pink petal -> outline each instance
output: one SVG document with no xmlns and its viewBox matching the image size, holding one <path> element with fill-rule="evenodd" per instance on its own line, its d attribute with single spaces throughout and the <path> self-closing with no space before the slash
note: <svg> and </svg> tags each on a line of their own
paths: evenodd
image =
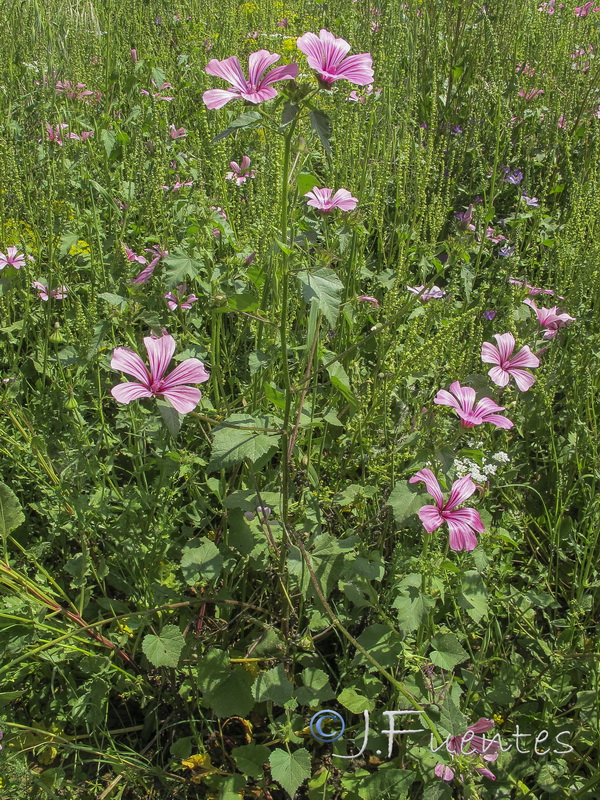
<svg viewBox="0 0 600 800">
<path fill-rule="evenodd" d="M 460 383 L 457 381 L 450 385 L 449 389 L 457 398 L 463 410 L 467 412 L 472 410 L 475 402 L 476 394 L 475 390 L 470 387 L 461 387 Z"/>
<path fill-rule="evenodd" d="M 457 410 L 461 409 L 456 398 L 447 391 L 442 389 L 438 391 L 438 393 L 433 400 L 434 404 L 443 405 L 449 406 Z"/>
<path fill-rule="evenodd" d="M 212 110 L 221 108 L 232 100 L 240 97 L 240 93 L 234 89 L 229 90 L 214 89 L 208 90 L 203 93 L 203 100 L 208 109 Z"/>
<path fill-rule="evenodd" d="M 151 391 L 147 387 L 135 382 L 127 382 L 116 385 L 111 390 L 112 396 L 120 403 L 128 404 L 134 400 L 153 396 Z"/>
<path fill-rule="evenodd" d="M 492 719 L 486 718 L 480 718 L 477 722 L 472 724 L 467 727 L 467 730 L 477 734 L 485 733 L 495 727 L 495 723 Z"/>
<path fill-rule="evenodd" d="M 470 551 L 474 550 L 477 545 L 477 538 L 469 526 L 460 521 L 448 519 L 449 535 L 449 546 L 454 551 L 458 551 L 465 550 Z"/>
<path fill-rule="evenodd" d="M 342 38 L 337 39 L 329 32 L 322 28 L 319 38 L 314 33 L 309 32 L 298 38 L 296 42 L 297 48 L 308 57 L 308 62 L 311 67 L 318 70 L 323 66 L 329 66 L 340 62 L 350 50 L 350 44 Z"/>
<path fill-rule="evenodd" d="M 111 369 L 122 371 L 126 374 L 136 378 L 143 384 L 149 388 L 150 382 L 150 376 L 146 367 L 140 356 L 130 349 L 122 347 L 117 347 L 113 352 L 111 363 Z"/>
<path fill-rule="evenodd" d="M 510 374 L 515 380 L 516 385 L 520 391 L 524 392 L 529 390 L 535 381 L 535 377 L 529 372 L 524 370 L 514 369 L 510 368 Z"/>
<path fill-rule="evenodd" d="M 409 479 L 409 483 L 413 484 L 417 482 L 424 482 L 428 492 L 434 499 L 438 508 L 442 509 L 444 505 L 443 497 L 439 483 L 431 470 L 427 468 L 425 468 L 418 471 L 413 477 Z"/>
<path fill-rule="evenodd" d="M 358 202 L 357 198 L 353 197 L 347 189 L 339 189 L 333 196 L 331 200 L 332 206 L 336 206 L 345 211 L 353 210 L 356 206 Z"/>
<path fill-rule="evenodd" d="M 437 764 L 434 770 L 435 775 L 443 780 L 448 782 L 453 780 L 455 773 L 449 766 L 439 763 L 441 764 Z"/>
<path fill-rule="evenodd" d="M 189 358 L 178 365 L 162 382 L 161 390 L 173 388 L 182 384 L 194 384 L 206 382 L 210 377 L 203 364 L 199 359 L 193 358 Z"/>
<path fill-rule="evenodd" d="M 210 60 L 205 68 L 206 73 L 213 76 L 219 77 L 225 80 L 241 93 L 247 90 L 248 86 L 246 79 L 242 71 L 238 58 L 234 55 L 222 61 L 215 59 Z"/>
<path fill-rule="evenodd" d="M 492 780 L 496 780 L 495 776 L 491 771 L 486 768 L 476 768 L 476 771 L 484 777 L 485 777 Z"/>
<path fill-rule="evenodd" d="M 277 91 L 273 87 L 265 85 L 256 91 L 243 92 L 241 96 L 246 100 L 255 104 L 267 101 L 274 98 L 278 95 Z"/>
<path fill-rule="evenodd" d="M 176 348 L 176 344 L 174 338 L 167 334 L 160 337 L 145 337 L 143 340 L 148 354 L 150 366 L 150 383 L 154 384 L 161 380 L 172 358 Z"/>
<path fill-rule="evenodd" d="M 362 53 L 347 57 L 335 70 L 335 80 L 344 79 L 352 83 L 359 85 L 367 85 L 372 83 L 374 78 L 374 73 L 372 67 L 372 58 L 370 54 L 366 53 Z"/>
<path fill-rule="evenodd" d="M 529 346 L 525 346 L 512 358 L 511 358 L 507 367 L 508 369 L 529 367 L 534 368 L 538 367 L 540 363 L 538 357 L 530 351 Z"/>
<path fill-rule="evenodd" d="M 500 406 L 495 403 L 492 399 L 488 397 L 484 397 L 477 403 L 476 411 L 486 414 L 505 410 L 505 407 Z"/>
<path fill-rule="evenodd" d="M 446 503 L 443 508 L 443 512 L 451 512 L 468 499 L 476 490 L 476 486 L 469 475 L 466 475 L 453 483 L 448 501 Z"/>
<path fill-rule="evenodd" d="M 498 366 L 489 370 L 488 374 L 492 380 L 495 384 L 502 387 L 506 386 L 509 382 L 510 378 L 510 374 L 505 370 Z"/>
<path fill-rule="evenodd" d="M 281 80 L 297 78 L 298 70 L 298 65 L 294 63 L 292 64 L 279 66 L 270 71 L 261 81 L 260 86 L 262 88 L 269 86 L 273 83 Z"/>
<path fill-rule="evenodd" d="M 486 342 L 482 344 L 482 349 L 481 358 L 485 363 L 500 364 L 501 362 L 501 358 L 499 350 L 491 343 Z"/>
<path fill-rule="evenodd" d="M 201 398 L 201 391 L 195 388 L 187 386 L 180 385 L 173 388 L 160 392 L 161 396 L 165 397 L 170 403 L 179 413 L 186 414 L 194 410 L 198 404 Z"/>
<path fill-rule="evenodd" d="M 441 515 L 440 510 L 435 506 L 427 505 L 420 508 L 418 512 L 418 515 L 424 527 L 429 534 L 439 528 L 444 523 L 444 519 Z"/>
<path fill-rule="evenodd" d="M 250 158 L 246 155 L 244 155 L 242 159 L 241 167 L 241 171 L 243 171 L 247 170 L 251 162 L 250 163 Z"/>
<path fill-rule="evenodd" d="M 249 67 L 249 84 L 258 88 L 261 83 L 261 79 L 269 68 L 280 59 L 280 55 L 263 49 L 250 54 L 248 61 Z"/>
<path fill-rule="evenodd" d="M 488 422 L 495 425 L 500 428 L 508 430 L 514 426 L 514 423 L 505 417 L 501 416 L 497 414 L 493 414 L 486 416 L 483 420 L 483 422 Z"/>
<path fill-rule="evenodd" d="M 464 508 L 452 511 L 448 514 L 444 511 L 444 515 L 447 521 L 449 520 L 467 525 L 474 530 L 480 533 L 484 533 L 485 529 L 478 511 L 472 508 Z"/>
<path fill-rule="evenodd" d="M 505 361 L 509 359 L 515 347 L 515 340 L 513 334 L 509 332 L 502 334 L 494 334 L 498 344 L 498 350 L 500 354 L 501 361 Z"/>
</svg>

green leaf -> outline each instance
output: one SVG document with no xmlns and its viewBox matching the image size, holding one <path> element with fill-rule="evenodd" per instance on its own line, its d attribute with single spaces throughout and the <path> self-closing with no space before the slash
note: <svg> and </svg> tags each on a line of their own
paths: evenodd
<svg viewBox="0 0 600 800">
<path fill-rule="evenodd" d="M 247 111 L 232 121 L 226 129 L 213 138 L 211 145 L 227 137 L 237 129 L 249 127 L 261 120 L 261 114 L 256 111 Z"/>
<path fill-rule="evenodd" d="M 282 128 L 286 126 L 293 121 L 296 117 L 300 109 L 301 108 L 297 105 L 288 101 L 285 105 L 282 112 L 281 124 L 280 127 Z"/>
<path fill-rule="evenodd" d="M 445 729 L 446 733 L 452 736 L 459 736 L 465 733 L 468 725 L 468 719 L 460 710 L 449 695 L 447 695 L 441 707 L 440 720 L 440 725 Z"/>
<path fill-rule="evenodd" d="M 70 233 L 66 232 L 61 235 L 60 240 L 60 245 L 59 254 L 61 258 L 66 256 L 69 251 L 71 247 L 76 245 L 80 238 L 77 233 Z"/>
<path fill-rule="evenodd" d="M 398 613 L 399 626 L 404 633 L 409 633 L 418 628 L 424 620 L 429 610 L 435 606 L 435 601 L 430 597 L 422 592 L 421 574 L 411 573 L 399 583 L 398 588 L 400 592 L 393 604 Z"/>
<path fill-rule="evenodd" d="M 464 573 L 462 579 L 461 593 L 458 600 L 458 605 L 462 608 L 466 610 L 468 615 L 477 623 L 488 615 L 488 598 L 486 586 L 480 574 L 474 570 L 469 570 Z"/>
<path fill-rule="evenodd" d="M 213 581 L 217 579 L 223 566 L 223 558 L 216 545 L 207 538 L 194 539 L 184 547 L 181 566 L 184 578 L 189 585 L 195 584 L 201 581 Z"/>
<path fill-rule="evenodd" d="M 308 173 L 300 173 L 296 179 L 296 184 L 299 196 L 304 196 L 308 192 L 312 190 L 315 186 L 319 186 L 321 182 L 315 175 Z"/>
<path fill-rule="evenodd" d="M 177 412 L 175 408 L 165 401 L 159 399 L 157 402 L 158 408 L 165 425 L 174 438 L 178 435 L 184 415 Z"/>
<path fill-rule="evenodd" d="M 17 497 L 9 487 L 3 483 L 0 483 L 0 534 L 4 540 L 17 528 L 25 521 L 25 517 L 23 513 L 21 505 Z"/>
<path fill-rule="evenodd" d="M 254 679 L 250 673 L 240 665 L 231 666 L 228 654 L 224 651 L 213 648 L 204 654 L 197 668 L 198 686 L 203 696 L 204 703 L 212 709 L 217 716 L 221 717 L 236 716 L 245 717 L 255 705 L 251 692 L 251 687 Z"/>
<path fill-rule="evenodd" d="M 400 482 L 395 485 L 388 499 L 387 504 L 392 510 L 396 526 L 400 527 L 405 520 L 417 513 L 420 508 L 427 502 L 423 495 L 410 490 L 408 482 Z"/>
<path fill-rule="evenodd" d="M 142 644 L 142 650 L 150 662 L 155 667 L 177 667 L 181 653 L 185 644 L 185 641 L 178 627 L 171 625 L 166 625 L 161 631 L 160 635 L 147 634 L 144 638 Z"/>
<path fill-rule="evenodd" d="M 350 387 L 349 377 L 342 365 L 339 362 L 335 362 L 327 366 L 327 372 L 330 378 L 332 384 L 352 406 L 358 406 L 359 402 Z M 323 360 L 325 362 L 325 356 Z"/>
<path fill-rule="evenodd" d="M 367 710 L 372 712 L 375 706 L 375 702 L 359 694 L 355 689 L 348 687 L 343 690 L 337 698 L 338 702 L 345 708 L 354 714 L 360 714 Z"/>
<path fill-rule="evenodd" d="M 272 428 L 274 424 L 280 424 L 280 420 L 268 415 L 262 415 L 255 417 L 245 414 L 233 414 L 225 420 L 227 427 L 217 427 L 213 433 L 214 437 L 210 463 L 207 468 L 208 472 L 230 467 L 247 459 L 253 464 L 263 465 L 274 455 L 278 448 L 279 433 L 267 433 L 265 429 Z"/>
<path fill-rule="evenodd" d="M 344 287 L 334 271 L 326 267 L 314 271 L 304 271 L 297 274 L 302 288 L 303 296 L 308 305 L 315 301 L 331 326 L 334 327 L 340 309 L 342 292 Z"/>
<path fill-rule="evenodd" d="M 391 764 L 384 764 L 372 773 L 368 773 L 361 782 L 358 789 L 358 793 L 361 800 L 406 800 L 409 788 L 417 777 L 414 771 L 398 769 Z"/>
<path fill-rule="evenodd" d="M 99 293 L 98 297 L 107 301 L 110 305 L 115 306 L 119 306 L 121 311 L 126 307 L 128 302 L 126 298 L 113 293 L 107 292 Z"/>
<path fill-rule="evenodd" d="M 189 256 L 182 249 L 178 248 L 172 254 L 164 260 L 167 268 L 165 272 L 165 285 L 169 290 L 189 280 L 195 279 L 204 265 L 202 262 Z"/>
<path fill-rule="evenodd" d="M 311 757 L 308 751 L 304 747 L 294 752 L 290 753 L 282 749 L 278 749 L 272 752 L 269 758 L 271 769 L 272 778 L 279 783 L 290 796 L 293 797 L 298 788 L 311 776 Z"/>
<path fill-rule="evenodd" d="M 105 129 L 100 132 L 100 137 L 104 145 L 107 156 L 109 158 L 116 142 L 117 138 L 116 133 L 112 130 Z"/>
<path fill-rule="evenodd" d="M 270 749 L 263 745 L 249 744 L 235 748 L 231 754 L 239 771 L 255 779 L 261 778 L 264 771 L 262 766 L 269 761 Z"/>
<path fill-rule="evenodd" d="M 446 670 L 451 670 L 458 664 L 468 659 L 469 655 L 461 645 L 454 633 L 447 634 L 438 634 L 431 640 L 431 644 L 435 649 L 431 652 L 429 657 L 434 664 L 439 667 Z"/>
<path fill-rule="evenodd" d="M 259 674 L 252 689 L 252 693 L 257 702 L 262 702 L 269 700 L 280 706 L 284 706 L 292 697 L 294 686 L 287 676 L 283 665 L 279 664 L 278 666 Z"/>
<path fill-rule="evenodd" d="M 314 110 L 310 112 L 310 120 L 312 128 L 316 133 L 325 151 L 330 158 L 331 156 L 331 148 L 330 144 L 331 130 L 331 122 L 327 114 L 319 110 Z"/>
<path fill-rule="evenodd" d="M 295 696 L 300 704 L 312 707 L 326 700 L 332 699 L 336 696 L 330 686 L 328 676 L 324 671 L 317 668 L 306 667 L 301 674 L 302 681 L 304 686 L 296 690 Z"/>
</svg>

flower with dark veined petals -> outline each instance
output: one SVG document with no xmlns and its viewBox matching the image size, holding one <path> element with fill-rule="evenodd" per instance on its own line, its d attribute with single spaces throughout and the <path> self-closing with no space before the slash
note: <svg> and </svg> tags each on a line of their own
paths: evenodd
<svg viewBox="0 0 600 800">
<path fill-rule="evenodd" d="M 358 85 L 367 85 L 373 83 L 372 57 L 368 52 L 350 56 L 346 56 L 350 48 L 350 44 L 342 38 L 337 38 L 327 30 L 321 29 L 318 38 L 314 33 L 309 32 L 298 38 L 296 43 L 299 49 L 306 55 L 309 66 L 318 72 L 319 80 L 328 88 L 335 81 L 343 79 Z"/>
<path fill-rule="evenodd" d="M 499 756 L 500 746 L 498 742 L 490 741 L 489 743 L 477 734 L 485 733 L 493 728 L 495 724 L 493 720 L 485 718 L 480 718 L 477 722 L 467 727 L 465 734 L 451 737 L 447 745 L 448 752 L 457 755 L 472 755 L 476 754 L 481 755 L 485 762 L 495 762 Z M 465 745 L 469 746 L 470 750 L 464 750 Z"/>
<path fill-rule="evenodd" d="M 515 254 L 516 246 L 507 246 L 503 248 L 501 248 L 498 252 L 498 254 L 503 257 L 509 257 Z"/>
<path fill-rule="evenodd" d="M 178 309 L 185 310 L 191 309 L 192 304 L 198 301 L 198 298 L 193 294 L 191 294 L 186 297 L 185 296 L 187 289 L 187 284 L 184 283 L 176 287 L 176 293 L 169 292 L 164 295 L 168 306 L 171 311 L 174 311 Z"/>
<path fill-rule="evenodd" d="M 203 100 L 209 109 L 219 109 L 232 100 L 241 98 L 255 104 L 272 99 L 279 94 L 271 85 L 275 82 L 287 79 L 294 79 L 298 72 L 298 65 L 294 64 L 279 66 L 267 73 L 268 68 L 280 59 L 281 55 L 265 50 L 261 50 L 249 55 L 249 80 L 246 80 L 237 57 L 232 56 L 222 61 L 211 59 L 204 70 L 210 75 L 224 79 L 231 84 L 231 88 L 226 90 L 220 89 L 212 89 L 204 92 Z"/>
<path fill-rule="evenodd" d="M 48 290 L 48 284 L 45 282 L 37 281 L 33 281 L 32 286 L 38 290 L 38 298 L 46 302 L 51 298 L 60 300 L 65 298 L 68 293 L 68 288 L 65 286 L 60 286 L 52 290 Z"/>
<path fill-rule="evenodd" d="M 244 154 L 241 165 L 234 161 L 230 162 L 231 171 L 227 173 L 226 178 L 228 180 L 235 180 L 238 186 L 243 185 L 248 178 L 255 178 L 255 170 L 250 170 L 249 167 L 251 162 L 248 156 Z"/>
<path fill-rule="evenodd" d="M 176 129 L 174 124 L 171 124 L 169 130 L 170 135 L 171 139 L 176 139 L 186 137 L 188 135 L 185 128 L 181 127 Z"/>
<path fill-rule="evenodd" d="M 162 249 L 159 245 L 154 245 L 150 248 L 145 248 L 146 252 L 152 256 L 150 263 L 142 270 L 136 278 L 132 278 L 132 284 L 146 284 L 153 273 L 160 260 L 167 258 L 169 253 L 166 249 Z M 140 263 L 146 263 L 146 259 L 143 257 L 137 257 L 137 260 L 144 258 Z"/>
<path fill-rule="evenodd" d="M 478 512 L 472 508 L 457 509 L 463 503 L 476 491 L 477 487 L 468 474 L 453 483 L 448 501 L 444 502 L 440 486 L 433 472 L 429 468 L 419 470 L 408 483 L 424 482 L 428 492 L 436 502 L 435 506 L 427 505 L 418 510 L 418 515 L 426 531 L 430 534 L 446 522 L 449 528 L 449 544 L 451 549 L 455 551 L 466 550 L 470 551 L 476 548 L 477 538 L 474 532 L 483 533 L 485 528 Z"/>
<path fill-rule="evenodd" d="M 439 299 L 446 295 L 446 292 L 435 285 L 423 292 L 424 286 L 422 285 L 414 287 L 406 286 L 407 290 L 417 295 L 420 295 L 419 299 L 423 302 L 425 302 L 431 299 Z"/>
<path fill-rule="evenodd" d="M 433 402 L 438 405 L 444 405 L 452 407 L 460 418 L 463 426 L 467 428 L 488 422 L 503 429 L 511 429 L 515 423 L 496 412 L 504 411 L 505 407 L 498 406 L 495 402 L 488 397 L 482 398 L 475 407 L 476 391 L 471 387 L 461 387 L 460 382 L 456 381 L 449 386 L 450 391 L 440 389 Z"/>
<path fill-rule="evenodd" d="M 19 269 L 25 265 L 25 255 L 18 252 L 18 248 L 14 246 L 9 246 L 7 250 L 6 254 L 0 252 L 0 270 L 3 270 L 5 267 L 10 266 L 14 267 L 15 269 Z"/>
<path fill-rule="evenodd" d="M 332 197 L 333 189 L 329 188 L 319 188 L 315 187 L 303 196 L 310 198 L 307 202 L 308 205 L 324 213 L 328 213 L 334 208 L 338 207 L 343 211 L 350 211 L 354 209 L 358 202 L 357 198 L 353 197 L 347 189 L 338 189 Z"/>
<path fill-rule="evenodd" d="M 469 223 L 471 223 L 472 218 L 473 206 L 472 202 L 468 207 L 466 211 L 462 212 L 457 212 L 455 216 L 459 225 L 465 229 Z"/>
<path fill-rule="evenodd" d="M 165 398 L 179 413 L 186 414 L 194 410 L 202 396 L 201 391 L 186 384 L 204 383 L 210 377 L 200 359 L 190 358 L 182 362 L 168 375 L 164 377 L 167 368 L 175 352 L 176 344 L 172 336 L 165 333 L 160 337 L 145 337 L 143 341 L 148 355 L 150 367 L 150 372 L 138 354 L 127 348 L 118 347 L 114 350 L 111 362 L 111 368 L 136 378 L 138 382 L 127 382 L 116 385 L 111 390 L 112 395 L 119 403 L 128 404 L 136 399 L 159 396 Z"/>
<path fill-rule="evenodd" d="M 539 366 L 539 359 L 533 354 L 528 346 L 524 346 L 516 355 L 512 356 L 515 346 L 515 340 L 513 334 L 509 332 L 502 334 L 495 334 L 498 346 L 485 342 L 482 346 L 482 361 L 496 365 L 487 373 L 495 384 L 502 387 L 507 385 L 512 376 L 518 388 L 523 392 L 529 390 L 535 381 L 535 377 L 523 368 L 526 367 L 535 368 Z"/>
<path fill-rule="evenodd" d="M 497 313 L 497 311 L 493 310 L 487 310 L 483 312 L 483 316 L 486 320 L 491 321 L 496 317 Z"/>
<path fill-rule="evenodd" d="M 526 298 L 523 302 L 535 311 L 538 322 L 544 329 L 544 339 L 550 339 L 555 337 L 560 327 L 563 327 L 571 322 L 575 321 L 575 318 L 560 310 L 557 305 L 549 309 L 542 308 L 538 308 L 533 300 Z"/>
</svg>

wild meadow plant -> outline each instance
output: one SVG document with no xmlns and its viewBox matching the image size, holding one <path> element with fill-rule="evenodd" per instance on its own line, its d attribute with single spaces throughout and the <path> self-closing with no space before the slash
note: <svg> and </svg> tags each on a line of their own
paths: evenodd
<svg viewBox="0 0 600 800">
<path fill-rule="evenodd" d="M 2 778 L 10 798 L 345 798 L 592 798 L 598 794 L 598 579 L 599 504 L 600 94 L 595 4 L 415 2 L 243 2 L 70 2 L 29 0 L 0 7 L 6 38 L 0 68 L 0 522 Z"/>
</svg>

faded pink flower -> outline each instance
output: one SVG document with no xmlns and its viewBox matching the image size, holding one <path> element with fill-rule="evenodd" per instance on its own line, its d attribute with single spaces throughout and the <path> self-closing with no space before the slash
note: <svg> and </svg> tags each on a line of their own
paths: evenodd
<svg viewBox="0 0 600 800">
<path fill-rule="evenodd" d="M 85 141 L 94 136 L 94 130 L 90 131 L 82 131 L 81 136 L 73 132 L 70 132 L 68 138 L 73 139 L 80 141 Z"/>
<path fill-rule="evenodd" d="M 376 97 L 380 95 L 382 91 L 382 88 L 373 89 L 373 84 L 369 84 L 363 94 L 358 94 L 355 90 L 351 91 L 347 99 L 355 102 L 359 102 L 361 105 L 364 104 L 367 98 L 372 95 Z"/>
<path fill-rule="evenodd" d="M 68 127 L 68 123 L 59 123 L 53 128 L 49 123 L 45 123 L 47 134 L 47 140 L 61 146 L 63 145 L 62 136 L 62 130 L 67 127 Z"/>
<path fill-rule="evenodd" d="M 169 130 L 171 139 L 176 139 L 185 137 L 188 135 L 185 128 L 181 127 L 177 129 L 175 128 L 174 124 L 171 124 Z"/>
<path fill-rule="evenodd" d="M 577 17 L 585 18 L 589 13 L 594 13 L 600 11 L 600 7 L 593 8 L 594 2 L 586 2 L 584 6 L 575 8 L 574 12 Z"/>
<path fill-rule="evenodd" d="M 64 299 L 68 293 L 68 288 L 65 286 L 61 286 L 49 291 L 47 282 L 37 281 L 33 281 L 32 286 L 38 290 L 38 297 L 43 301 L 48 301 L 49 298 L 58 299 Z"/>
<path fill-rule="evenodd" d="M 471 387 L 461 387 L 460 382 L 456 381 L 450 385 L 450 391 L 440 389 L 433 402 L 438 405 L 445 405 L 454 408 L 464 427 L 468 428 L 488 422 L 503 429 L 509 429 L 513 427 L 513 422 L 496 412 L 505 411 L 505 407 L 498 406 L 494 401 L 487 397 L 482 398 L 475 407 L 476 391 Z"/>
<path fill-rule="evenodd" d="M 339 189 L 332 197 L 333 189 L 329 188 L 319 188 L 315 187 L 303 196 L 310 198 L 307 202 L 308 205 L 324 213 L 330 212 L 333 208 L 337 207 L 344 211 L 351 211 L 356 207 L 358 200 L 350 194 L 349 190 L 343 189 Z"/>
<path fill-rule="evenodd" d="M 184 283 L 176 287 L 176 293 L 169 292 L 164 295 L 168 306 L 171 311 L 176 311 L 178 308 L 182 310 L 189 310 L 193 303 L 197 302 L 198 298 L 193 294 L 191 294 L 186 297 L 185 296 L 187 289 L 187 284 Z"/>
<path fill-rule="evenodd" d="M 143 284 L 147 283 L 160 260 L 168 257 L 168 252 L 166 249 L 162 249 L 159 245 L 154 245 L 150 248 L 145 248 L 146 252 L 149 253 L 152 258 L 150 262 L 139 274 L 136 278 L 132 278 L 132 284 Z M 146 263 L 147 259 L 138 256 L 136 260 L 143 259 L 140 263 Z"/>
<path fill-rule="evenodd" d="M 141 264 L 146 264 L 147 260 L 144 256 L 138 255 L 130 248 L 122 242 L 121 243 L 125 250 L 127 259 L 131 262 L 137 262 Z"/>
<path fill-rule="evenodd" d="M 172 89 L 173 88 L 171 84 L 167 82 L 163 82 L 159 88 L 157 84 L 153 78 L 150 80 L 154 87 L 159 89 L 159 91 L 153 94 L 154 99 L 162 100 L 171 102 L 175 98 L 172 96 L 167 96 L 161 95 L 161 91 L 162 91 L 168 88 Z M 146 96 L 150 96 L 150 92 L 146 90 L 140 90 L 140 93 Z"/>
<path fill-rule="evenodd" d="M 128 404 L 136 399 L 159 396 L 165 398 L 179 413 L 188 414 L 196 407 L 202 396 L 200 390 L 187 385 L 202 383 L 210 378 L 199 358 L 189 358 L 180 363 L 168 376 L 164 377 L 167 368 L 174 354 L 176 346 L 175 339 L 170 335 L 165 333 L 160 337 L 145 337 L 143 341 L 148 355 L 150 370 L 149 372 L 140 356 L 128 348 L 118 347 L 114 350 L 111 362 L 112 369 L 121 371 L 136 378 L 138 382 L 125 382 L 113 387 L 110 392 L 117 402 Z"/>
<path fill-rule="evenodd" d="M 280 59 L 280 55 L 266 50 L 260 50 L 249 55 L 249 80 L 247 81 L 242 71 L 238 58 L 234 55 L 222 61 L 214 59 L 208 62 L 205 71 L 210 75 L 222 78 L 232 85 L 230 89 L 212 89 L 203 93 L 203 100 L 209 109 L 219 109 L 232 100 L 241 98 L 255 104 L 272 99 L 279 94 L 271 85 L 275 82 L 287 79 L 294 79 L 299 71 L 296 63 L 277 67 L 266 74 L 267 69 Z"/>
<path fill-rule="evenodd" d="M 228 180 L 235 180 L 238 186 L 242 185 L 249 178 L 254 178 L 256 174 L 254 170 L 250 170 L 249 167 L 251 162 L 248 156 L 244 154 L 241 165 L 234 161 L 230 162 L 231 171 L 227 173 L 226 178 Z"/>
<path fill-rule="evenodd" d="M 133 63 L 136 63 L 138 60 L 137 52 L 136 49 L 132 48 L 131 51 L 131 58 Z"/>
<path fill-rule="evenodd" d="M 445 781 L 449 782 L 453 780 L 456 774 L 454 769 L 449 766 L 440 763 L 434 768 L 435 775 Z M 488 768 L 477 768 L 474 770 L 483 776 L 492 780 L 496 780 L 495 776 Z M 463 775 L 460 775 L 461 781 L 465 781 Z"/>
<path fill-rule="evenodd" d="M 327 30 L 321 29 L 318 38 L 314 33 L 309 32 L 298 38 L 296 43 L 299 49 L 306 55 L 309 66 L 318 72 L 320 81 L 328 87 L 334 82 L 343 79 L 358 85 L 365 85 L 372 84 L 374 75 L 372 67 L 372 56 L 368 53 L 346 56 L 350 48 L 350 44 L 342 38 L 337 38 Z"/>
<path fill-rule="evenodd" d="M 535 311 L 538 322 L 544 329 L 544 339 L 550 339 L 555 337 L 559 328 L 563 327 L 571 322 L 575 321 L 575 318 L 562 311 L 556 306 L 549 309 L 542 308 L 538 308 L 533 300 L 526 298 L 523 302 Z"/>
<path fill-rule="evenodd" d="M 477 487 L 468 474 L 453 483 L 448 501 L 444 502 L 440 486 L 433 472 L 429 468 L 419 470 L 408 483 L 424 482 L 428 493 L 434 498 L 436 505 L 427 505 L 418 510 L 418 515 L 426 531 L 430 534 L 446 522 L 449 528 L 449 544 L 451 549 L 455 551 L 465 550 L 472 551 L 477 546 L 477 538 L 474 532 L 483 533 L 485 528 L 478 512 L 472 508 L 457 509 L 463 503 L 476 491 Z"/>
<path fill-rule="evenodd" d="M 433 299 L 439 299 L 446 295 L 446 292 L 435 285 L 423 292 L 424 284 L 419 286 L 413 287 L 407 286 L 406 289 L 414 294 L 419 295 L 419 299 L 423 302 Z"/>
<path fill-rule="evenodd" d="M 7 250 L 6 254 L 0 252 L 0 270 L 3 270 L 5 267 L 10 266 L 14 267 L 15 269 L 19 269 L 25 265 L 25 255 L 18 252 L 18 248 L 15 246 L 9 246 Z"/>
<path fill-rule="evenodd" d="M 378 300 L 375 297 L 363 295 L 357 298 L 359 301 L 368 302 L 377 307 L 380 305 Z"/>
<path fill-rule="evenodd" d="M 524 89 L 517 92 L 518 96 L 525 97 L 525 100 L 530 100 L 535 98 L 544 94 L 544 90 L 540 89 L 532 89 L 526 93 Z"/>
<path fill-rule="evenodd" d="M 497 365 L 488 371 L 488 375 L 496 385 L 503 387 L 507 385 L 512 376 L 518 388 L 523 392 L 529 390 L 535 381 L 535 377 L 522 367 L 535 368 L 539 366 L 539 359 L 533 354 L 528 346 L 524 346 L 516 355 L 512 356 L 515 346 L 515 340 L 513 334 L 509 332 L 507 333 L 494 335 L 498 343 L 498 347 L 488 342 L 483 343 L 481 357 L 484 362 Z"/>
<path fill-rule="evenodd" d="M 538 288 L 531 285 L 518 279 L 511 277 L 508 279 L 511 284 L 522 286 L 525 286 L 529 291 L 529 296 L 534 296 L 540 294 L 546 294 L 551 296 L 555 296 L 556 293 L 552 290 Z M 565 298 L 562 296 L 556 295 L 560 300 Z"/>
</svg>

